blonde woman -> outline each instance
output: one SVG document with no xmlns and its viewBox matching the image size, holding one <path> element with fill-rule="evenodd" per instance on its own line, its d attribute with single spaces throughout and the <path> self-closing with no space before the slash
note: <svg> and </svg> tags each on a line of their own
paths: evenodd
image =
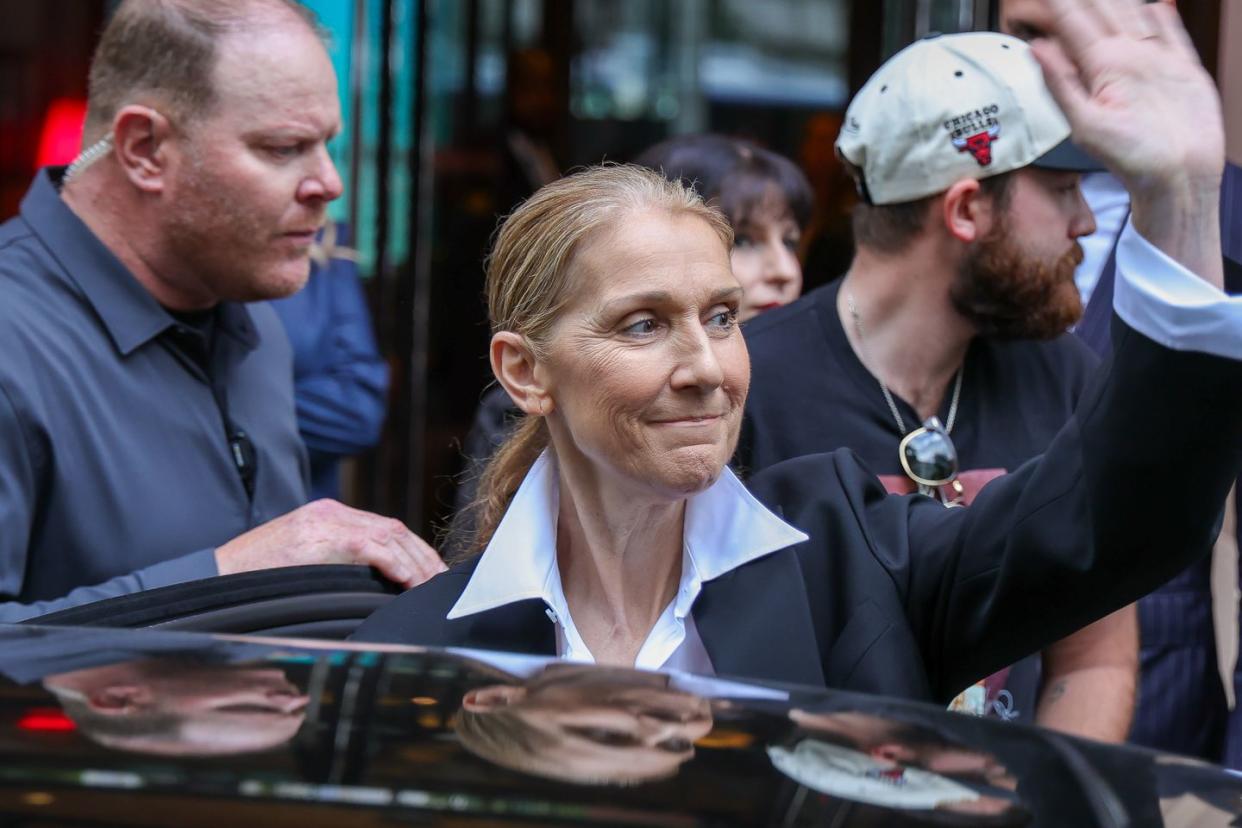
<svg viewBox="0 0 1242 828">
<path fill-rule="evenodd" d="M 1212 184 L 1224 141 L 1210 141 L 1215 92 L 1163 11 L 1116 2 L 1124 27 L 1058 2 L 1069 37 L 1039 55 L 1052 66 L 1072 66 L 1065 52 L 1094 55 L 1092 69 L 1062 89 L 1079 143 L 1122 173 L 1135 189 L 1135 221 L 1121 268 L 1126 306 L 1114 359 L 1044 456 L 989 486 L 969 509 L 948 509 L 926 496 L 891 496 L 848 452 L 791 459 L 753 477 L 749 491 L 725 468 L 736 441 L 749 379 L 747 352 L 736 323 L 743 292 L 729 266 L 731 231 L 725 218 L 680 185 L 636 167 L 598 167 L 547 185 L 512 215 L 499 232 L 488 269 L 492 370 L 525 417 L 480 481 L 478 535 L 469 554 L 440 576 L 396 599 L 362 625 L 357 639 L 515 651 L 648 669 L 670 668 L 846 688 L 945 702 L 967 684 L 1148 592 L 1211 547 L 1217 516 L 1242 459 L 1242 301 L 1223 296 Z M 1090 97 L 1101 79 L 1110 79 L 1106 102 Z M 1185 333 L 1195 321 L 1208 324 L 1211 334 Z M 1177 294 L 1195 293 L 1194 307 L 1177 303 Z M 1143 38 L 1137 24 L 1160 28 Z"/>
</svg>

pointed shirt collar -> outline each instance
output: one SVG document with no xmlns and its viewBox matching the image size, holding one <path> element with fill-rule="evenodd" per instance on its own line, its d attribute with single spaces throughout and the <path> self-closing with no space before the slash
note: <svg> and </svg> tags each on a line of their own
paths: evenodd
<svg viewBox="0 0 1242 828">
<path fill-rule="evenodd" d="M 552 453 L 546 449 L 528 472 L 460 597 L 446 617 L 452 620 L 523 600 L 542 599 L 557 616 L 569 618 L 556 558 L 556 521 L 559 503 L 558 477 Z M 686 617 L 702 583 L 713 580 L 747 563 L 807 539 L 807 535 L 781 520 L 749 493 L 727 466 L 712 487 L 688 499 L 684 525 L 682 580 L 672 609 L 678 618 Z"/>
<path fill-rule="evenodd" d="M 126 356 L 177 323 L 111 251 L 61 198 L 58 188 L 63 172 L 63 168 L 45 168 L 39 171 L 21 206 L 21 216 L 60 267 L 61 272 L 78 287 L 98 314 L 119 352 Z M 217 319 L 221 330 L 237 339 L 248 349 L 257 347 L 259 336 L 248 311 L 243 305 L 225 302 Z"/>
</svg>

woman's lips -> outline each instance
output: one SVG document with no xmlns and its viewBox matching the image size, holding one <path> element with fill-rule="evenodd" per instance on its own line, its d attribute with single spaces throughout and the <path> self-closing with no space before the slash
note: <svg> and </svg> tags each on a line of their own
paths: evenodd
<svg viewBox="0 0 1242 828">
<path fill-rule="evenodd" d="M 703 416 L 692 416 L 688 417 L 654 420 L 653 423 L 657 425 L 680 427 L 691 427 L 709 425 L 719 421 L 723 415 L 705 415 Z"/>
</svg>

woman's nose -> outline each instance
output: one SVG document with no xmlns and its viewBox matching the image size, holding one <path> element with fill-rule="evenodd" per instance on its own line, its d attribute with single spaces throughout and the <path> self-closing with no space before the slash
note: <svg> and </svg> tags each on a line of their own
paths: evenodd
<svg viewBox="0 0 1242 828">
<path fill-rule="evenodd" d="M 785 285 L 801 279 L 801 266 L 795 252 L 783 243 L 770 246 L 770 251 L 766 259 L 764 277 L 766 281 L 780 285 Z"/>
<path fill-rule="evenodd" d="M 673 387 L 691 387 L 712 388 L 719 387 L 724 381 L 723 371 L 708 334 L 700 325 L 678 337 L 677 365 L 672 376 Z"/>
</svg>

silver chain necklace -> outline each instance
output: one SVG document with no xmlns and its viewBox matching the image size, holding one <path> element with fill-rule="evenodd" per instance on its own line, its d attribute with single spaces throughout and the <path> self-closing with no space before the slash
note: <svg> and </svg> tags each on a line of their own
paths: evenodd
<svg viewBox="0 0 1242 828">
<path fill-rule="evenodd" d="M 946 434 L 951 434 L 956 418 L 962 385 L 964 369 L 964 363 L 957 371 L 945 428 Z M 863 328 L 860 314 L 857 309 L 852 293 L 846 289 L 845 294 L 848 308 L 859 342 L 860 350 L 865 349 Z M 876 376 L 888 406 L 903 436 L 908 433 L 906 427 L 890 390 L 881 378 Z"/>
</svg>

